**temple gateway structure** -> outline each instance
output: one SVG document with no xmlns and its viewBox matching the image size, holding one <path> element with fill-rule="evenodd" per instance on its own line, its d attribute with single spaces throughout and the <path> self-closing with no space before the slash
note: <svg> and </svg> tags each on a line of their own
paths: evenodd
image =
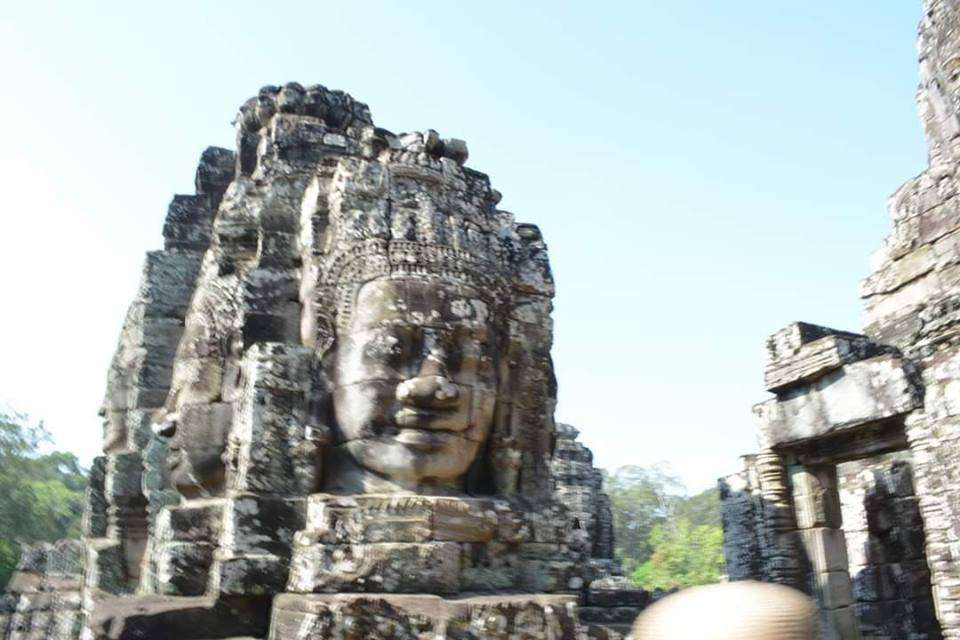
<svg viewBox="0 0 960 640">
<path fill-rule="evenodd" d="M 210 147 L 203 153 L 196 175 L 196 194 L 174 196 L 163 229 L 164 249 L 148 253 L 139 292 L 130 307 L 110 369 L 103 409 L 103 455 L 93 465 L 82 541 L 37 546 L 25 556 L 0 609 L 0 637 L 5 639 L 250 638 L 285 640 L 440 638 L 621 638 L 649 596 L 619 576 L 613 553 L 611 512 L 590 452 L 577 442 L 577 430 L 553 422 L 556 386 L 550 355 L 554 285 L 541 232 L 497 207 L 500 197 L 486 175 L 466 167 L 467 145 L 429 131 L 396 135 L 373 124 L 368 107 L 342 92 L 294 84 L 265 88 L 242 106 L 236 119 L 237 151 Z"/>
<path fill-rule="evenodd" d="M 861 285 L 867 320 L 862 335 L 798 322 L 774 334 L 767 342 L 766 386 L 774 397 L 756 406 L 760 451 L 744 458 L 744 470 L 721 481 L 727 571 L 732 579 L 752 578 L 799 587 L 817 597 L 825 638 L 960 639 L 960 194 L 960 7 L 955 0 L 925 0 L 919 39 L 920 68 L 919 107 L 929 147 L 929 167 L 904 185 L 889 199 L 894 228 L 873 262 L 873 272 Z"/>
</svg>

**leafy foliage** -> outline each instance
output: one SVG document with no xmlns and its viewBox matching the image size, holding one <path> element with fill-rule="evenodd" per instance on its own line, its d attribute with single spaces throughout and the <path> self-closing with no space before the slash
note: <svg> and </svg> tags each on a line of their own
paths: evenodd
<svg viewBox="0 0 960 640">
<path fill-rule="evenodd" d="M 605 489 L 610 498 L 614 524 L 615 553 L 628 574 L 652 555 L 651 535 L 655 526 L 666 520 L 672 511 L 678 493 L 684 489 L 679 479 L 671 475 L 662 467 L 624 466 L 605 477 Z"/>
<path fill-rule="evenodd" d="M 636 569 L 631 576 L 634 582 L 648 590 L 692 586 L 717 582 L 723 570 L 722 530 L 719 526 L 706 524 L 694 525 L 688 518 L 678 518 L 669 522 L 656 525 L 651 535 L 651 543 L 654 549 L 650 558 Z"/>
<path fill-rule="evenodd" d="M 41 452 L 42 446 L 50 442 L 50 436 L 41 424 L 30 424 L 24 415 L 0 413 L 0 589 L 6 584 L 19 558 L 21 545 L 37 542 L 79 536 L 86 476 L 74 454 L 62 452 Z"/>
<path fill-rule="evenodd" d="M 688 497 L 681 481 L 664 466 L 646 467 L 626 466 L 605 477 L 605 489 L 610 497 L 614 520 L 615 552 L 625 571 L 639 585 L 647 589 L 665 589 L 717 582 L 723 571 L 722 538 L 718 495 L 714 489 Z"/>
</svg>

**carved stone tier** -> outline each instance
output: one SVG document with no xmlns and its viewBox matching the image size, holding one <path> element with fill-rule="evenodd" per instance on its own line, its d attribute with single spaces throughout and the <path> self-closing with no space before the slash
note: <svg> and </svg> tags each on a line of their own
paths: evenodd
<svg viewBox="0 0 960 640">
<path fill-rule="evenodd" d="M 547 592 L 579 590 L 592 579 L 590 564 L 582 562 L 587 541 L 565 527 L 556 514 L 532 511 L 523 512 L 501 499 L 366 494 L 353 496 L 313 495 L 308 499 L 307 528 L 295 536 L 288 591 L 306 593 L 375 592 L 448 594 L 516 589 Z"/>
<path fill-rule="evenodd" d="M 303 595 L 285 594 L 275 598 L 269 639 L 325 640 L 329 638 L 341 638 L 345 640 L 365 640 L 371 638 L 429 638 L 433 639 L 490 638 L 531 638 L 557 640 L 573 640 L 580 637 L 578 632 L 576 599 L 572 596 L 535 594 L 484 596 L 448 599 L 433 595 L 370 594 Z"/>
</svg>

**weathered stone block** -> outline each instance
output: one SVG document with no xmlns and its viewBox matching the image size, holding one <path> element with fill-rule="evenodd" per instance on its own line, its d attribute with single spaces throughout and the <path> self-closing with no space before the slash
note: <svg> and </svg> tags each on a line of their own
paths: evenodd
<svg viewBox="0 0 960 640">
<path fill-rule="evenodd" d="M 869 565 L 855 568 L 851 574 L 852 594 L 857 602 L 875 602 L 888 598 L 893 586 L 883 582 L 888 573 L 883 571 L 881 565 Z"/>
<path fill-rule="evenodd" d="M 890 348 L 879 345 L 866 336 L 800 322 L 796 322 L 781 330 L 769 338 L 767 344 L 767 364 L 765 374 L 766 388 L 772 392 L 781 392 L 787 388 L 802 383 L 812 381 L 847 364 L 889 352 Z"/>
<path fill-rule="evenodd" d="M 499 542 L 469 544 L 462 544 L 460 590 L 466 592 L 486 592 L 516 589 L 518 575 L 520 571 L 520 559 L 516 552 L 509 546 Z"/>
<path fill-rule="evenodd" d="M 445 594 L 456 593 L 460 587 L 460 545 L 452 542 L 429 542 L 425 543 L 394 543 L 339 545 L 315 544 L 295 547 L 288 590 L 296 592 L 319 592 L 323 593 L 352 592 L 431 593 Z"/>
<path fill-rule="evenodd" d="M 272 133 L 271 137 L 276 148 L 277 157 L 282 161 L 296 164 L 303 163 L 316 163 L 327 154 L 340 151 L 340 145 L 328 145 L 324 139 L 327 133 L 327 127 L 322 123 L 313 119 L 281 114 L 272 119 Z"/>
<path fill-rule="evenodd" d="M 214 501 L 201 503 L 190 503 L 165 508 L 160 513 L 157 520 L 156 531 L 157 538 L 165 541 L 214 543 L 218 541 L 222 525 L 224 501 Z"/>
<path fill-rule="evenodd" d="M 866 298 L 882 294 L 888 294 L 913 281 L 925 275 L 935 268 L 938 261 L 932 246 L 925 244 L 906 254 L 897 260 L 888 262 L 879 270 L 874 272 L 862 282 L 860 289 L 861 297 Z"/>
<path fill-rule="evenodd" d="M 193 542 L 170 542 L 162 544 L 156 552 L 155 559 L 158 592 L 165 595 L 194 596 L 201 595 L 206 592 L 215 548 L 214 544 L 191 541 Z"/>
<path fill-rule="evenodd" d="M 579 577 L 577 568 L 573 562 L 562 560 L 551 560 L 535 558 L 521 558 L 517 580 L 518 585 L 521 590 L 529 592 L 557 592 L 577 590 L 582 586 L 583 579 Z M 560 554 L 554 554 L 555 558 Z"/>
<path fill-rule="evenodd" d="M 312 496 L 308 499 L 307 526 L 318 540 L 327 543 L 400 542 L 427 542 L 433 537 L 433 502 L 428 498 L 413 496 L 332 496 L 321 494 Z"/>
<path fill-rule="evenodd" d="M 829 571 L 815 576 L 818 599 L 823 607 L 834 609 L 848 606 L 853 603 L 853 598 L 851 580 L 846 570 L 840 571 Z"/>
<path fill-rule="evenodd" d="M 195 185 L 196 193 L 218 196 L 224 192 L 234 177 L 235 171 L 236 155 L 233 151 L 224 148 L 211 146 L 206 148 L 202 153 L 195 175 Z"/>
<path fill-rule="evenodd" d="M 432 539 L 439 541 L 468 542 L 489 542 L 495 535 L 499 524 L 496 512 L 492 509 L 490 504 L 484 501 L 457 499 L 440 499 L 433 502 L 432 524 Z"/>
<path fill-rule="evenodd" d="M 112 504 L 137 498 L 142 495 L 141 481 L 142 473 L 142 460 L 139 452 L 126 452 L 110 455 L 107 460 L 107 470 L 105 484 L 105 492 Z"/>
<path fill-rule="evenodd" d="M 107 510 L 108 504 L 105 494 L 105 488 L 107 461 L 106 456 L 99 456 L 94 459 L 89 472 L 88 486 L 85 495 L 85 506 L 82 526 L 84 535 L 89 538 L 100 538 L 106 536 L 108 523 L 107 518 Z"/>
<path fill-rule="evenodd" d="M 838 609 L 823 609 L 820 611 L 821 617 L 821 632 L 824 640 L 859 640 L 860 636 L 859 629 L 855 612 L 851 606 Z"/>
<path fill-rule="evenodd" d="M 123 548 L 120 542 L 107 539 L 89 540 L 86 546 L 85 573 L 84 580 L 85 586 L 91 589 L 98 589 L 109 593 L 120 594 L 128 591 L 128 586 L 125 568 L 126 561 Z"/>
<path fill-rule="evenodd" d="M 140 286 L 139 297 L 144 303 L 145 315 L 172 318 L 184 318 L 194 289 L 194 284 L 201 265 L 201 257 L 191 253 L 174 253 L 166 251 L 154 251 L 148 253 L 143 270 L 143 275 Z"/>
<path fill-rule="evenodd" d="M 796 512 L 797 526 L 803 529 L 815 527 L 840 527 L 842 521 L 835 469 L 830 465 L 820 467 L 795 467 L 790 469 L 790 480 L 794 495 L 794 504 Z"/>
<path fill-rule="evenodd" d="M 212 577 L 215 582 L 211 586 L 212 590 L 228 596 L 257 595 L 267 595 L 283 592 L 288 581 L 289 569 L 289 558 L 270 554 L 262 554 L 220 558 L 214 564 Z"/>
<path fill-rule="evenodd" d="M 628 578 L 621 576 L 612 576 L 592 581 L 589 585 L 587 600 L 588 604 L 597 607 L 643 607 L 649 604 L 651 597 L 650 593 L 638 587 Z"/>
<path fill-rule="evenodd" d="M 819 572 L 838 571 L 846 571 L 848 566 L 848 558 L 843 530 L 831 528 L 814 528 L 800 531 L 800 536 L 805 551 L 815 571 Z"/>
<path fill-rule="evenodd" d="M 636 607 L 615 607 L 617 606 L 607 607 L 583 606 L 579 608 L 579 616 L 582 621 L 591 623 L 616 624 L 630 625 L 634 622 L 641 610 Z"/>
<path fill-rule="evenodd" d="M 499 531 L 500 517 L 495 505 L 491 500 L 447 497 L 381 495 L 335 496 L 317 493 L 308 499 L 307 526 L 318 541 L 329 542 L 423 542 L 431 540 L 461 542 L 489 542 Z"/>
<path fill-rule="evenodd" d="M 165 249 L 182 249 L 198 251 L 203 251 L 209 246 L 211 238 L 211 231 L 214 213 L 210 196 L 175 195 L 168 208 L 167 216 L 163 226 L 164 245 Z"/>
<path fill-rule="evenodd" d="M 143 596 L 137 600 L 136 606 L 132 607 L 129 597 L 110 598 L 99 601 L 88 623 L 93 640 L 114 640 L 118 638 L 171 639 L 201 639 L 243 637 L 264 638 L 267 633 L 269 621 L 270 599 L 259 597 L 235 598 L 224 597 L 216 599 L 205 597 Z"/>
<path fill-rule="evenodd" d="M 345 594 L 331 595 L 305 595 L 283 594 L 275 599 L 269 639 L 278 640 L 295 637 L 301 640 L 325 640 L 332 637 L 354 640 L 369 638 L 415 638 L 432 637 L 459 638 L 549 638 L 553 640 L 575 640 L 579 637 L 576 622 L 576 604 L 573 596 L 529 594 L 472 597 L 449 600 L 433 595 L 403 595 L 381 594 L 366 596 Z"/>
<path fill-rule="evenodd" d="M 772 446 L 798 442 L 867 423 L 880 421 L 907 412 L 921 405 L 918 389 L 905 362 L 896 356 L 886 355 L 850 364 L 825 375 L 811 384 L 796 388 L 780 397 L 754 406 L 764 446 Z"/>
<path fill-rule="evenodd" d="M 231 555 L 276 555 L 282 557 L 289 557 L 294 534 L 304 528 L 306 501 L 302 498 L 288 498 L 264 496 L 252 494 L 234 494 L 224 504 L 223 530 L 220 540 L 221 547 L 230 550 Z"/>
</svg>

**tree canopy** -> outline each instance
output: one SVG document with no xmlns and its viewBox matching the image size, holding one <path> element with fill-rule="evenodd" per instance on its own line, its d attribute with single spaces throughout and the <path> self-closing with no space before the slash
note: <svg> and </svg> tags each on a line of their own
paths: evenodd
<svg viewBox="0 0 960 640">
<path fill-rule="evenodd" d="M 625 466 L 605 476 L 605 489 L 610 497 L 614 520 L 615 552 L 625 571 L 638 585 L 647 589 L 666 589 L 711 583 L 719 580 L 723 573 L 722 530 L 720 522 L 719 497 L 716 490 L 708 490 L 689 497 L 682 482 L 663 465 L 651 467 Z"/>
<path fill-rule="evenodd" d="M 79 536 L 86 476 L 74 454 L 57 451 L 44 452 L 42 448 L 50 443 L 50 436 L 41 424 L 31 424 L 25 416 L 13 413 L 0 413 L 0 589 L 6 584 L 19 558 L 21 545 Z"/>
</svg>

